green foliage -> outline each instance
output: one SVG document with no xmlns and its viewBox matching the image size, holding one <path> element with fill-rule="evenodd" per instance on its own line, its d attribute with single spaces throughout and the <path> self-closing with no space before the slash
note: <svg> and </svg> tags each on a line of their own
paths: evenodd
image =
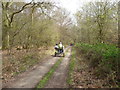
<svg viewBox="0 0 120 90">
<path fill-rule="evenodd" d="M 120 59 L 119 61 L 120 57 L 120 49 L 116 47 L 117 46 L 110 44 L 112 45 L 108 44 L 101 43 L 93 45 L 92 45 L 84 43 L 77 43 L 76 46 L 75 46 L 78 53 L 81 52 L 85 57 L 87 61 L 88 62 L 89 62 L 90 67 L 94 68 L 95 72 L 95 74 L 96 76 L 107 80 L 107 82 L 113 83 L 114 86 L 117 87 L 119 86 L 119 81 L 120 67 L 119 69 L 120 65 Z"/>
<path fill-rule="evenodd" d="M 76 38 L 78 42 L 80 41 L 84 43 L 88 43 L 93 44 L 100 42 L 99 43 L 103 42 L 108 43 L 112 43 L 117 44 L 118 36 L 117 21 L 118 23 L 117 15 L 118 17 L 117 12 L 117 2 L 114 2 L 112 3 L 106 0 L 102 2 L 89 2 L 85 4 L 82 8 L 82 10 L 79 10 L 76 14 L 77 25 L 76 27 L 78 28 L 79 32 L 76 36 L 77 36 Z"/>
<path fill-rule="evenodd" d="M 36 47 L 38 48 L 42 46 L 46 46 L 46 47 L 55 45 L 55 43 L 61 41 L 59 40 L 63 40 L 63 43 L 65 43 L 69 41 L 69 35 L 67 35 L 67 31 L 69 28 L 71 21 L 69 16 L 64 9 L 58 8 L 60 9 L 56 9 L 53 13 L 53 8 L 55 8 L 52 4 L 51 2 L 47 3 L 46 2 L 40 3 L 39 4 L 41 7 L 37 6 L 38 5 L 38 3 L 34 3 L 36 4 L 34 8 L 30 8 L 26 6 L 26 8 L 21 11 L 20 9 L 26 5 L 28 4 L 26 3 L 14 3 L 10 4 L 10 2 L 6 2 L 8 3 L 3 3 L 3 12 L 2 19 L 3 35 L 2 40 L 3 44 L 2 49 L 11 49 L 19 46 L 24 48 L 25 46 L 25 49 L 29 49 L 32 47 Z M 10 23 L 9 19 L 13 19 L 12 20 Z M 17 11 L 19 13 L 13 13 Z M 14 17 L 12 17 L 12 14 L 14 14 Z M 31 5 L 32 7 L 32 2 Z M 8 4 L 10 5 L 7 5 Z"/>
<path fill-rule="evenodd" d="M 82 48 L 86 51 L 90 50 L 90 49 L 98 53 L 102 53 L 100 54 L 105 58 L 103 59 L 116 58 L 118 57 L 118 48 L 117 47 L 113 45 L 103 44 L 97 44 L 93 45 L 87 44 L 82 43 L 84 44 L 76 44 L 76 47 L 78 47 Z"/>
<path fill-rule="evenodd" d="M 97 65 L 95 67 L 103 68 L 101 69 L 103 70 L 104 68 L 105 72 L 109 73 L 113 71 L 119 72 L 116 70 L 120 69 L 118 67 L 119 63 L 120 63 L 118 59 L 119 59 L 119 54 L 118 56 L 119 52 L 118 53 L 119 49 L 120 48 L 118 48 L 114 45 L 103 44 L 103 43 L 92 45 L 83 43 L 81 44 L 77 43 L 79 44 L 76 44 L 76 48 L 78 48 L 78 49 L 83 51 L 84 55 L 85 53 L 87 57 L 91 59 L 89 60 L 92 61 L 92 65 L 97 62 Z"/>
</svg>

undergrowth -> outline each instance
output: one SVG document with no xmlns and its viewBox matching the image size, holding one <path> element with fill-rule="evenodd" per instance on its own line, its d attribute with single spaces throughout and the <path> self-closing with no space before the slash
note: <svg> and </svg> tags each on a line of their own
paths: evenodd
<svg viewBox="0 0 120 90">
<path fill-rule="evenodd" d="M 76 57 L 75 59 L 76 54 L 75 56 L 76 52 L 75 54 L 75 48 L 72 48 L 72 52 L 70 60 L 69 69 L 67 81 L 68 85 L 71 87 L 73 83 L 73 77 L 72 76 L 74 75 L 72 75 L 74 71 L 76 60 L 75 61 Z"/>
<path fill-rule="evenodd" d="M 112 84 L 114 85 L 112 86 L 119 87 L 119 80 L 120 80 L 119 76 L 120 68 L 119 69 L 120 65 L 120 61 L 119 59 L 120 57 L 119 48 L 118 48 L 114 45 L 104 44 L 102 43 L 93 45 L 82 43 L 83 44 L 77 43 L 75 47 L 76 47 L 77 53 L 82 53 L 86 59 L 89 63 L 89 65 L 90 67 L 95 69 L 95 72 L 96 76 L 100 77 L 98 78 L 106 79 L 106 82 Z"/>
</svg>

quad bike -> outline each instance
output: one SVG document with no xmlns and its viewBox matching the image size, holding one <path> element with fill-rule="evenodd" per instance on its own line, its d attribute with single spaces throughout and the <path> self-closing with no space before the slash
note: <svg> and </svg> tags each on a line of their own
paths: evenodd
<svg viewBox="0 0 120 90">
<path fill-rule="evenodd" d="M 65 55 L 64 50 L 59 50 L 61 49 L 56 50 L 55 48 L 55 58 L 57 56 L 61 56 L 61 54 L 64 58 Z"/>
</svg>

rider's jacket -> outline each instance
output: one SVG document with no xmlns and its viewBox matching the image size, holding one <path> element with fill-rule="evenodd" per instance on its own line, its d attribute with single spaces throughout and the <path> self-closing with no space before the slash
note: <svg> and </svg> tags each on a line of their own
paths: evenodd
<svg viewBox="0 0 120 90">
<path fill-rule="evenodd" d="M 63 45 L 61 44 L 59 44 L 59 49 L 63 49 Z"/>
</svg>

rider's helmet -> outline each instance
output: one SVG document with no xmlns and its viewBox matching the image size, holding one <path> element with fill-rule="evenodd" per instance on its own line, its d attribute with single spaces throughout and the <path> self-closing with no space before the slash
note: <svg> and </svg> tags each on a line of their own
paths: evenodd
<svg viewBox="0 0 120 90">
<path fill-rule="evenodd" d="M 61 40 L 59 44 L 62 44 Z"/>
</svg>

